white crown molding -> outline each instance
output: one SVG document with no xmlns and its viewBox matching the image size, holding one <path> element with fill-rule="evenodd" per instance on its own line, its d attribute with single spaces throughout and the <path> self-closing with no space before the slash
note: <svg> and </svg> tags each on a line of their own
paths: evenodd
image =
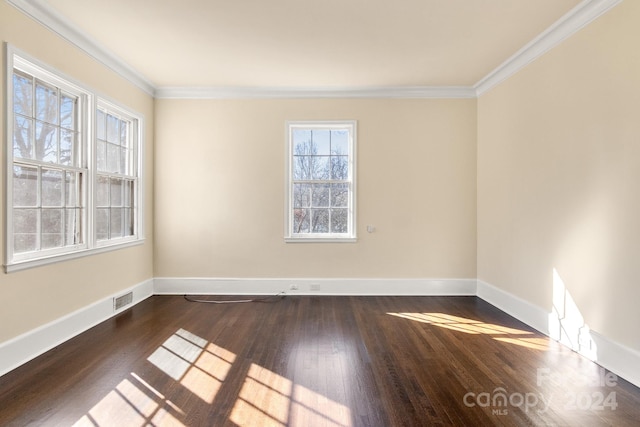
<svg viewBox="0 0 640 427">
<path fill-rule="evenodd" d="M 41 0 L 5 0 L 10 4 L 81 49 L 150 95 L 162 99 L 232 99 L 295 98 L 381 98 L 420 99 L 477 98 L 505 80 L 582 28 L 621 2 L 623 0 L 584 0 L 552 25 L 487 75 L 472 86 L 426 86 L 402 87 L 265 87 L 156 87 L 145 77 L 88 35 L 76 29 L 67 19 Z"/>
<path fill-rule="evenodd" d="M 485 93 L 519 71 L 526 66 L 596 19 L 621 2 L 623 0 L 584 0 L 552 25 L 531 41 L 473 86 L 476 90 L 478 97 Z"/>
<path fill-rule="evenodd" d="M 57 12 L 41 0 L 5 0 L 10 4 L 33 19 L 76 46 L 148 94 L 154 96 L 156 88 L 148 79 L 85 33 L 80 31 L 62 15 Z"/>
<path fill-rule="evenodd" d="M 383 98 L 416 99 L 471 98 L 476 98 L 476 91 L 473 87 L 465 86 L 439 86 L 405 87 L 365 87 L 361 88 L 355 87 L 159 87 L 156 91 L 156 98 L 163 99 L 247 99 L 280 98 L 288 99 L 295 98 Z"/>
</svg>

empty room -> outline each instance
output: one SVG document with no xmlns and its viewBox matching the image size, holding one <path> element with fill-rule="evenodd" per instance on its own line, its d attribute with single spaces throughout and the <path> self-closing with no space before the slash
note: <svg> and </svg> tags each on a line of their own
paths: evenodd
<svg viewBox="0 0 640 427">
<path fill-rule="evenodd" d="M 640 422 L 640 49 L 639 0 L 270 0 L 109 0 L 4 0 L 0 2 L 2 163 L 0 309 L 0 425 L 87 426 L 637 426 Z"/>
</svg>

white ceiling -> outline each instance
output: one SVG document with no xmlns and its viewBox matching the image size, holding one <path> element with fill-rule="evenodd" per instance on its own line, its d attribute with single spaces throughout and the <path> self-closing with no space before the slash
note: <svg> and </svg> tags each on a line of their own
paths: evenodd
<svg viewBox="0 0 640 427">
<path fill-rule="evenodd" d="M 140 76 L 156 89 L 169 87 L 342 88 L 474 86 L 522 48 L 561 19 L 601 0 L 386 0 L 16 0 L 10 3 L 25 3 L 64 24 Z"/>
</svg>

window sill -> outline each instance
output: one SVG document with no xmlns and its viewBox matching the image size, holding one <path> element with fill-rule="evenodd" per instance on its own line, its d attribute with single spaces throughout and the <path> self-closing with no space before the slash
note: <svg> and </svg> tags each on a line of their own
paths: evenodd
<svg viewBox="0 0 640 427">
<path fill-rule="evenodd" d="M 357 242 L 357 237 L 325 237 L 327 238 L 319 237 L 285 237 L 285 243 L 353 243 Z"/>
<path fill-rule="evenodd" d="M 144 238 L 139 238 L 141 239 L 132 240 L 125 242 L 106 245 L 100 247 L 89 249 L 84 249 L 73 252 L 33 259 L 17 261 L 5 264 L 5 273 L 9 273 L 47 265 L 69 260 L 75 259 L 107 252 L 139 245 L 143 244 L 145 240 Z"/>
</svg>

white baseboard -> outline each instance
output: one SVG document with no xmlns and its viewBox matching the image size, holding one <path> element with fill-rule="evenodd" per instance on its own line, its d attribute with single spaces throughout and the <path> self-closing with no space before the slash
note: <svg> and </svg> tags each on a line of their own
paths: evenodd
<svg viewBox="0 0 640 427">
<path fill-rule="evenodd" d="M 597 348 L 597 358 L 596 363 L 636 386 L 640 388 L 640 352 L 613 341 L 594 331 L 591 331 L 591 337 Z"/>
<path fill-rule="evenodd" d="M 155 278 L 155 294 L 174 295 L 181 295 L 185 294 L 198 295 L 273 295 L 283 292 L 289 295 L 330 295 L 379 296 L 383 295 L 410 296 L 476 296 L 476 279 L 470 279 L 312 279 L 306 278 L 276 279 L 254 278 L 245 279 L 231 278 L 165 278 Z"/>
<path fill-rule="evenodd" d="M 262 279 L 206 278 L 165 278 L 148 280 L 67 315 L 61 318 L 0 344 L 0 376 L 111 317 L 153 295 L 274 295 L 284 291 L 287 295 L 386 296 L 476 296 L 546 335 L 550 335 L 550 313 L 543 309 L 488 283 L 473 279 Z M 595 362 L 640 388 L 640 352 L 620 344 L 594 331 L 589 331 L 596 349 Z M 113 298 L 124 294 L 133 291 L 133 302 L 116 312 L 113 307 Z M 290 288 L 297 285 L 295 290 Z"/>
<path fill-rule="evenodd" d="M 478 280 L 477 285 L 477 296 L 485 301 L 542 333 L 550 337 L 550 321 L 558 321 L 553 314 L 548 312 L 544 309 L 485 282 Z M 595 348 L 591 354 L 583 354 L 604 368 L 640 388 L 640 352 L 616 342 L 590 329 L 589 331 L 590 338 Z M 579 346 L 573 346 L 561 339 L 558 341 L 579 352 Z"/>
<path fill-rule="evenodd" d="M 110 296 L 14 338 L 0 344 L 0 376 L 12 370 L 109 318 L 114 316 L 147 298 L 153 295 L 153 278 L 121 291 L 114 295 Z M 113 298 L 133 291 L 132 302 L 119 310 L 114 310 Z"/>
<path fill-rule="evenodd" d="M 546 335 L 549 335 L 549 313 L 541 307 L 532 304 L 527 301 L 478 279 L 477 284 L 477 296 L 487 302 L 522 322 Z"/>
</svg>

